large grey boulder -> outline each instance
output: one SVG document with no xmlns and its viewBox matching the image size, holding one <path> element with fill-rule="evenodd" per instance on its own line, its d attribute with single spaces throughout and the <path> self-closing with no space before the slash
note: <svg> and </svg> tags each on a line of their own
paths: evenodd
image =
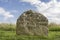
<svg viewBox="0 0 60 40">
<path fill-rule="evenodd" d="M 44 35 L 48 35 L 48 19 L 43 15 L 37 12 L 30 10 L 25 12 L 17 19 L 16 28 L 16 34 L 19 35 L 40 35 L 38 36 Z"/>
</svg>

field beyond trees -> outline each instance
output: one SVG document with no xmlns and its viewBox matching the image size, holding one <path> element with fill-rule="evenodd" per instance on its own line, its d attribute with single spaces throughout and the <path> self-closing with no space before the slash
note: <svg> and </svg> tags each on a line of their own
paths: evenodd
<svg viewBox="0 0 60 40">
<path fill-rule="evenodd" d="M 31 36 L 21 35 L 16 35 L 16 25 L 14 24 L 6 24 L 8 23 L 4 24 L 6 23 L 1 23 L 0 26 L 0 40 L 60 40 L 60 25 L 58 25 L 54 23 L 52 23 L 48 25 L 49 31 L 48 36 L 46 37 L 35 36 Z"/>
</svg>

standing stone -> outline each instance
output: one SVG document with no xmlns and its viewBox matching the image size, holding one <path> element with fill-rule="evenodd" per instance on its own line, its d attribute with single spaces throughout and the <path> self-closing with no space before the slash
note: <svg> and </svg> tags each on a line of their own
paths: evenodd
<svg viewBox="0 0 60 40">
<path fill-rule="evenodd" d="M 38 36 L 44 35 L 48 35 L 48 19 L 46 17 L 39 13 L 35 12 L 31 10 L 24 12 L 17 20 L 16 30 L 16 34 L 19 35 L 40 35 Z"/>
</svg>

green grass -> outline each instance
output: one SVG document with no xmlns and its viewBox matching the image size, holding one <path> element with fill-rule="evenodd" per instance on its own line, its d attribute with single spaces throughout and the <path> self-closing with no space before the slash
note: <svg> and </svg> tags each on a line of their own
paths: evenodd
<svg viewBox="0 0 60 40">
<path fill-rule="evenodd" d="M 60 25 L 52 25 L 50 26 L 49 27 L 49 31 L 60 31 Z"/>
<path fill-rule="evenodd" d="M 32 36 L 20 35 L 16 35 L 16 28 L 15 24 L 0 24 L 0 40 L 60 40 L 60 26 L 58 25 L 59 26 L 53 25 L 49 26 L 49 32 L 47 37 L 36 36 Z"/>
<path fill-rule="evenodd" d="M 60 25 L 55 23 L 51 23 L 48 25 L 49 31 L 60 31 Z"/>
<path fill-rule="evenodd" d="M 0 30 L 9 31 L 15 31 L 16 29 L 16 25 L 14 24 L 9 24 L 5 23 L 7 24 L 3 23 L 1 24 L 0 25 Z"/>
<path fill-rule="evenodd" d="M 14 31 L 0 31 L 0 40 L 60 40 L 60 32 L 55 32 L 57 31 L 52 32 L 54 31 L 49 31 L 49 33 L 47 37 L 45 38 L 42 37 L 42 38 L 39 36 L 32 36 L 20 35 L 16 35 L 16 32 Z"/>
<path fill-rule="evenodd" d="M 60 31 L 60 27 L 51 27 L 50 26 L 49 31 Z"/>
</svg>

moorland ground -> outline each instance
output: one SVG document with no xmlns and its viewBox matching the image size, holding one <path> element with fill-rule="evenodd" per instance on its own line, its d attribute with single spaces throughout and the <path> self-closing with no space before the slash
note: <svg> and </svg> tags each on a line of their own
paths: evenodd
<svg viewBox="0 0 60 40">
<path fill-rule="evenodd" d="M 49 28 L 49 32 L 47 37 L 34 36 L 30 36 L 22 35 L 16 35 L 16 25 L 14 24 L 7 24 L 4 23 L 0 24 L 0 40 L 60 40 L 60 25 L 54 24 L 50 24 L 48 28 Z"/>
</svg>

